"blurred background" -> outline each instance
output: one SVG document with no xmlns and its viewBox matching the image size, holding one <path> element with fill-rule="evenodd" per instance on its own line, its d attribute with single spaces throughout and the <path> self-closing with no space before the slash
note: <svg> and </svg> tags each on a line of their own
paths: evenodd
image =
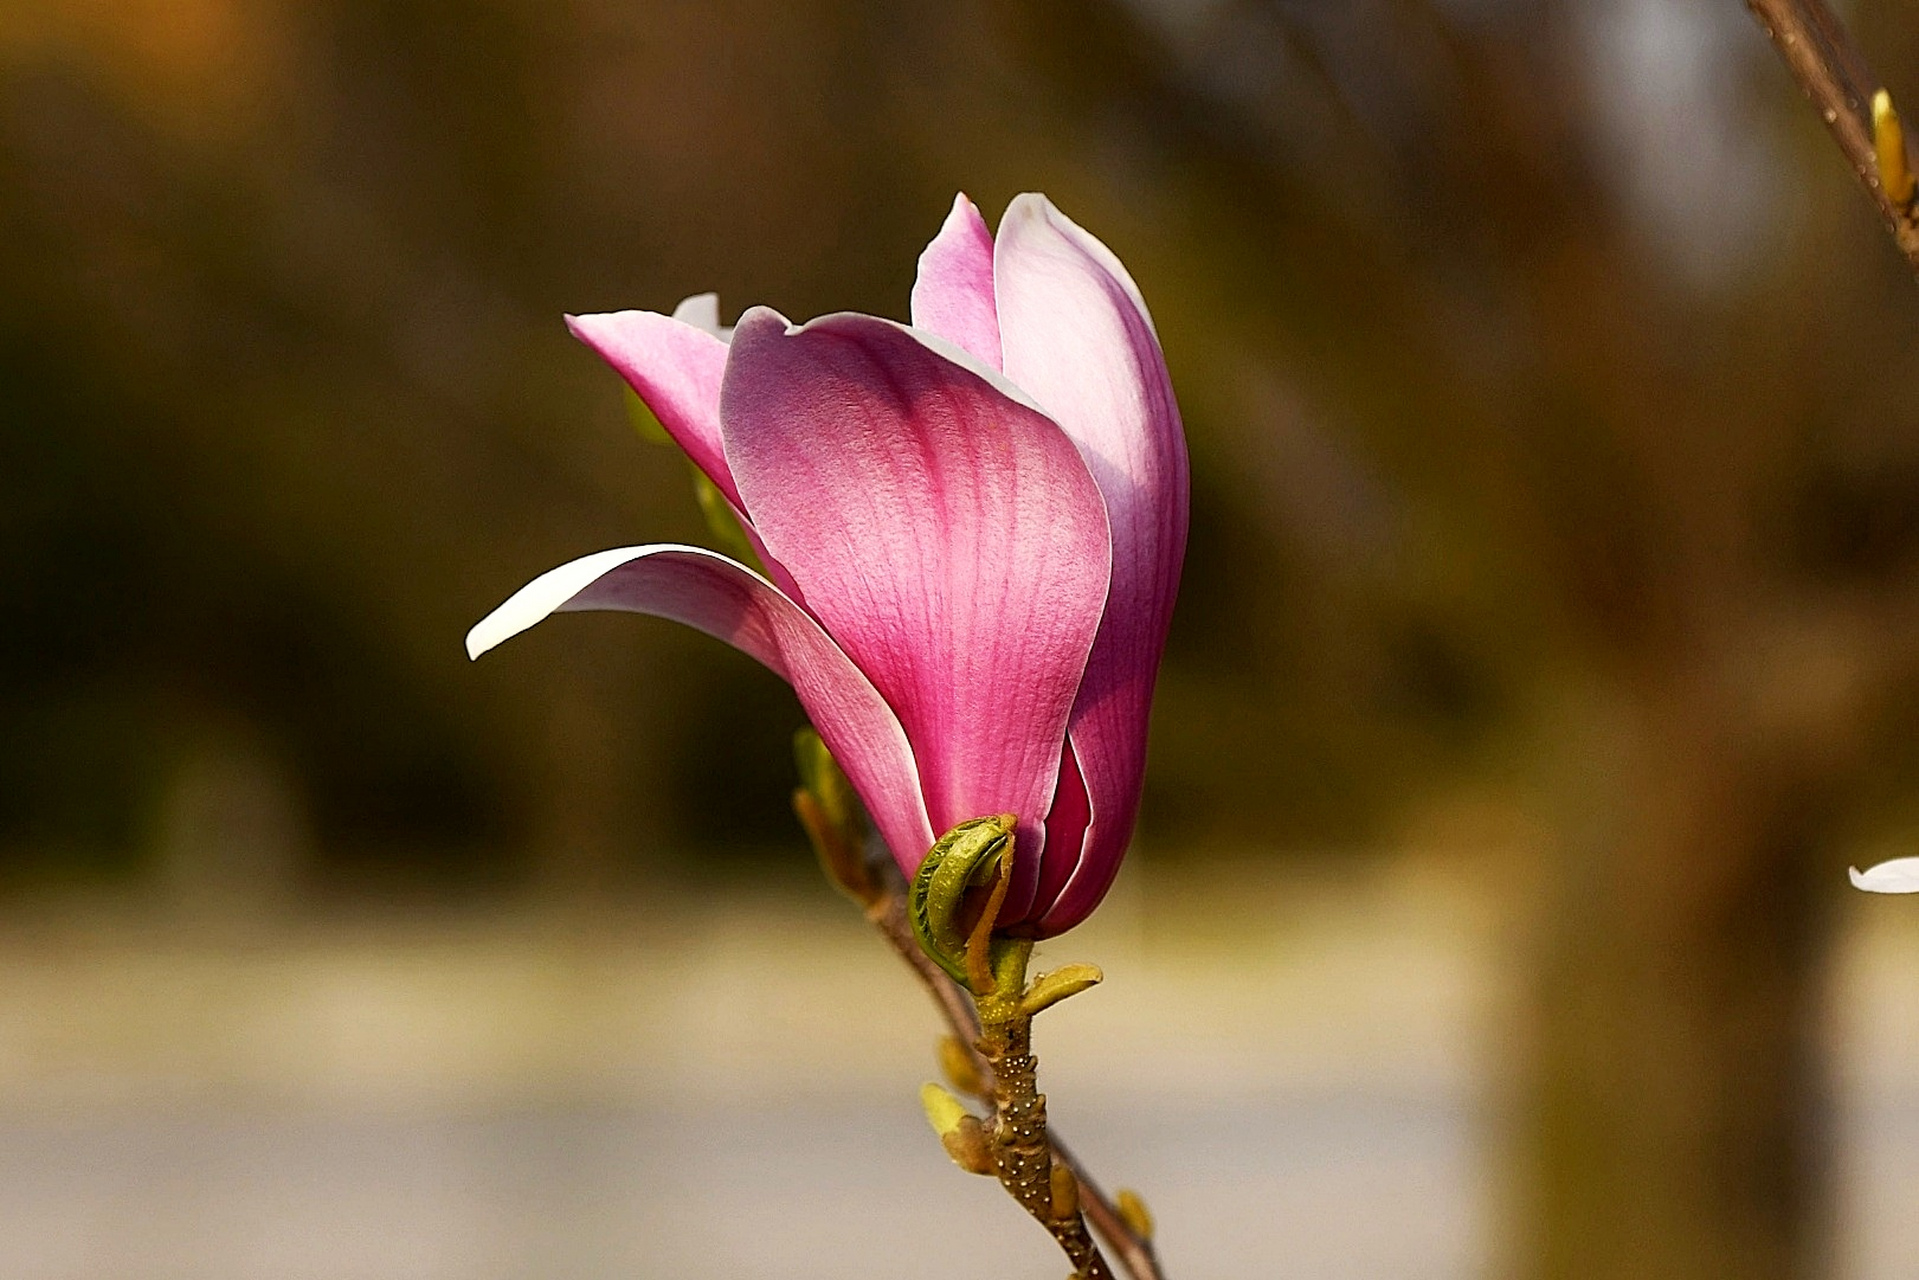
<svg viewBox="0 0 1919 1280">
<path fill-rule="evenodd" d="M 1063 1265 L 993 1185 L 955 1173 L 915 1113 L 937 1023 L 916 990 L 815 870 L 786 808 L 798 706 L 779 682 L 713 641 L 651 619 L 563 618 L 469 666 L 464 629 L 536 571 L 609 545 L 704 538 L 682 461 L 634 436 L 614 376 L 563 331 L 562 312 L 653 307 L 716 288 L 728 320 L 747 304 L 905 316 L 915 256 L 962 188 L 994 219 L 1014 192 L 1038 188 L 1115 248 L 1152 303 L 1192 437 L 1195 522 L 1135 854 L 1097 919 L 1047 951 L 1103 964 L 1110 981 L 1041 1025 L 1054 1119 L 1105 1180 L 1144 1191 L 1174 1277 L 1908 1278 L 1919 1259 L 1919 907 L 1848 890 L 1845 867 L 1919 851 L 1919 297 L 1862 192 L 1737 0 L 889 0 L 11 0 L 0 8 L 0 1274 L 25 1280 L 507 1280 L 511 1278 L 1056 1276 Z M 1919 21 L 1894 0 L 1854 0 L 1845 14 L 1899 102 L 1919 102 Z"/>
</svg>

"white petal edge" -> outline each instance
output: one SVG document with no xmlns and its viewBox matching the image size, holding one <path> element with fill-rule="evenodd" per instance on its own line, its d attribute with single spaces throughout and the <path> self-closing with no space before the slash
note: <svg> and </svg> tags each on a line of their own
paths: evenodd
<svg viewBox="0 0 1919 1280">
<path fill-rule="evenodd" d="M 611 549 L 583 557 L 549 570 L 531 580 L 472 627 L 464 640 L 471 661 L 547 618 L 607 573 L 645 553 L 668 550 L 692 553 L 734 563 L 728 558 L 703 548 L 681 544 L 657 544 L 649 547 Z M 741 570 L 751 575 L 753 571 L 740 565 Z"/>
<path fill-rule="evenodd" d="M 1856 868 L 1849 868 L 1849 877 L 1854 887 L 1869 892 L 1888 894 L 1900 894 L 1919 893 L 1919 857 L 1905 857 L 1877 864 L 1862 872 Z"/>
</svg>

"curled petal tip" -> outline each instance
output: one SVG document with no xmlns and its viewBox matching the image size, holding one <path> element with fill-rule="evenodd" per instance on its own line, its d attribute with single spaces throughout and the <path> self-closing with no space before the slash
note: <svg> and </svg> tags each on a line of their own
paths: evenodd
<svg viewBox="0 0 1919 1280">
<path fill-rule="evenodd" d="M 535 609 L 526 607 L 523 600 L 525 593 L 524 589 L 474 625 L 465 636 L 464 645 L 469 660 L 474 661 L 508 639 L 531 626 L 551 610 L 540 610 L 537 617 L 523 616 L 533 613 Z"/>
</svg>

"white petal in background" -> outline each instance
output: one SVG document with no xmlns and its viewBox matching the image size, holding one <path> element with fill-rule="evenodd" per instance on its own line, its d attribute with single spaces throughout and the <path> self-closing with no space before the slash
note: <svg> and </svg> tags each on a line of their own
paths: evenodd
<svg viewBox="0 0 1919 1280">
<path fill-rule="evenodd" d="M 1871 892 L 1895 894 L 1919 893 L 1919 857 L 1906 857 L 1880 863 L 1863 872 L 1849 867 L 1850 882 L 1857 888 Z"/>
</svg>

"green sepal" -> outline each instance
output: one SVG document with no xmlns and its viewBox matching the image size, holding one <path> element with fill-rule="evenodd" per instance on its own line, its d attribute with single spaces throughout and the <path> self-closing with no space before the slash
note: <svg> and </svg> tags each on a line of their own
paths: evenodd
<svg viewBox="0 0 1919 1280">
<path fill-rule="evenodd" d="M 824 814 L 837 830 L 857 835 L 861 834 L 864 824 L 864 810 L 848 779 L 817 732 L 810 725 L 797 730 L 794 736 L 794 754 L 801 785 L 815 796 Z"/>
<path fill-rule="evenodd" d="M 716 548 L 751 568 L 763 572 L 763 567 L 737 515 L 723 493 L 713 481 L 688 459 L 695 499 L 709 531 L 717 544 Z"/>
<path fill-rule="evenodd" d="M 970 987 L 965 952 L 967 939 L 958 917 L 967 890 L 988 883 L 999 870 L 1001 859 L 1012 856 L 1014 815 L 998 815 L 962 822 L 937 840 L 915 874 L 910 890 L 908 918 L 917 941 L 928 956 L 957 981 Z"/>
<path fill-rule="evenodd" d="M 694 497 L 718 550 L 763 573 L 763 567 L 736 514 L 718 486 L 689 458 Z M 644 441 L 654 445 L 671 446 L 676 443 L 644 400 L 629 387 L 623 387 L 623 402 L 629 422 Z"/>
<path fill-rule="evenodd" d="M 801 782 L 793 797 L 795 811 L 814 848 L 825 874 L 837 887 L 862 905 L 872 904 L 881 892 L 865 853 L 867 823 L 864 810 L 849 781 L 815 730 L 809 726 L 796 731 L 793 750 Z"/>
<path fill-rule="evenodd" d="M 656 445 L 670 445 L 674 443 L 656 416 L 641 397 L 629 387 L 623 387 L 623 404 L 629 421 L 641 438 L 648 443 Z"/>
</svg>

